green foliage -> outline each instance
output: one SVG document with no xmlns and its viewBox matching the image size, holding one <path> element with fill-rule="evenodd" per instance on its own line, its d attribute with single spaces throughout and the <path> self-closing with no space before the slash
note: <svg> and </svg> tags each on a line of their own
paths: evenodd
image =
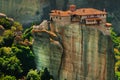
<svg viewBox="0 0 120 80">
<path fill-rule="evenodd" d="M 34 55 L 29 46 L 17 45 L 13 47 L 12 46 L 12 51 L 16 54 L 17 58 L 21 61 L 24 73 L 22 74 L 27 74 L 27 72 L 31 69 L 35 69 Z"/>
<path fill-rule="evenodd" d="M 16 78 L 17 77 L 8 75 L 4 76 L 4 75 L 0 77 L 0 80 L 16 80 Z"/>
<path fill-rule="evenodd" d="M 31 27 L 27 29 L 26 29 L 23 34 L 23 38 L 26 39 L 28 39 L 30 42 L 33 38 L 31 33 L 32 27 Z"/>
<path fill-rule="evenodd" d="M 112 40 L 114 43 L 114 47 L 119 48 L 120 48 L 120 37 L 118 36 L 117 35 L 114 31 L 111 31 L 111 36 Z"/>
<path fill-rule="evenodd" d="M 27 80 L 53 80 L 53 76 L 51 75 L 50 74 L 47 68 L 45 68 L 45 69 L 40 71 L 34 70 L 30 70 L 27 75 Z"/>
<path fill-rule="evenodd" d="M 13 24 L 14 23 L 7 18 L 0 18 L 0 25 L 4 26 L 5 29 L 10 29 Z"/>
<path fill-rule="evenodd" d="M 11 47 L 13 43 L 14 39 L 15 34 L 14 36 L 14 34 L 18 31 L 21 31 L 23 29 L 21 24 L 18 22 L 14 21 L 7 17 L 2 17 L 4 18 L 0 18 L 0 25 L 2 25 L 5 29 L 5 30 L 2 36 L 0 36 L 0 47 L 6 46 Z"/>
<path fill-rule="evenodd" d="M 14 35 L 12 31 L 10 30 L 6 30 L 3 35 L 3 43 L 4 41 L 3 45 L 6 46 L 10 46 L 8 47 L 12 46 L 12 44 L 14 39 Z"/>
<path fill-rule="evenodd" d="M 4 43 L 3 37 L 1 35 L 0 37 L 0 47 L 2 47 Z"/>
<path fill-rule="evenodd" d="M 116 80 L 120 80 L 120 72 L 115 72 L 115 77 L 118 79 Z"/>
<path fill-rule="evenodd" d="M 11 48 L 9 47 L 3 47 L 1 48 L 0 49 L 0 54 L 1 58 L 3 56 L 9 57 L 12 53 Z"/>
<path fill-rule="evenodd" d="M 0 47 L 5 47 L 3 46 L 11 47 L 13 43 L 14 39 L 14 33 L 10 30 L 5 30 L 5 31 L 1 37 L 0 35 Z"/>
<path fill-rule="evenodd" d="M 32 28 L 32 27 L 25 30 L 21 38 L 24 38 L 22 39 L 21 40 L 21 45 L 20 43 L 18 44 L 13 43 L 15 42 L 14 37 L 16 40 L 16 36 L 20 35 L 18 34 L 20 33 L 16 34 L 16 33 L 20 31 L 22 31 L 22 29 L 23 29 L 21 24 L 17 22 L 13 21 L 8 18 L 0 18 L 0 25 L 2 25 L 5 29 L 4 33 L 0 36 L 0 80 L 16 80 L 24 78 L 25 75 L 26 77 L 26 79 L 29 80 L 50 80 L 51 78 L 51 76 L 48 70 L 47 69 L 46 67 L 44 71 L 37 72 L 39 71 L 33 70 L 30 69 L 36 69 L 35 61 L 34 61 L 35 59 L 34 54 L 32 50 L 32 45 L 31 47 L 33 37 L 32 36 L 31 32 Z M 27 43 L 31 43 L 29 46 Z M 24 45 L 25 43 L 26 42 L 27 45 Z M 22 41 L 23 39 L 24 41 Z M 30 40 L 31 42 L 29 42 Z"/>
<path fill-rule="evenodd" d="M 115 77 L 118 79 L 116 80 L 120 80 L 120 37 L 118 36 L 117 35 L 112 29 L 111 31 L 111 37 L 114 44 L 114 52 L 116 61 L 115 66 Z"/>
<path fill-rule="evenodd" d="M 40 80 L 40 76 L 37 71 L 38 70 L 30 70 L 27 75 L 27 80 Z"/>
<path fill-rule="evenodd" d="M 7 80 L 15 80 L 17 79 L 13 76 L 6 76 L 2 79 Z"/>
<path fill-rule="evenodd" d="M 11 28 L 12 30 L 18 30 L 19 31 L 23 30 L 22 25 L 18 22 L 14 22 L 14 23 Z M 14 28 L 15 29 L 13 29 L 13 28 Z"/>
<path fill-rule="evenodd" d="M 22 73 L 22 71 L 21 64 L 19 60 L 12 51 L 10 47 L 3 47 L 1 48 L 0 49 L 0 71 L 5 74 L 8 75 L 18 76 L 18 75 Z"/>
<path fill-rule="evenodd" d="M 30 47 L 29 46 L 15 45 L 14 44 L 14 37 L 16 36 L 15 33 L 22 30 L 23 29 L 21 24 L 18 22 L 13 21 L 6 17 L 7 18 L 0 18 L 0 25 L 2 25 L 5 29 L 4 33 L 2 33 L 4 34 L 0 36 L 0 75 L 10 75 L 10 76 L 3 76 L 3 78 L 0 78 L 0 80 L 2 79 L 5 80 L 15 80 L 12 76 L 11 78 L 11 75 L 16 77 L 17 78 L 19 78 L 26 75 L 29 70 L 33 68 L 33 69 L 35 68 L 34 55 Z"/>
</svg>

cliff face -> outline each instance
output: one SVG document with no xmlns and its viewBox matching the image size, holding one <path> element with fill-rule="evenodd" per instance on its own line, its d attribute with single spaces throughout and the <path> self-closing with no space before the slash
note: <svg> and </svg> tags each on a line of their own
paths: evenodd
<svg viewBox="0 0 120 80">
<path fill-rule="evenodd" d="M 120 25 L 120 13 L 119 15 L 120 11 L 120 4 L 119 6 L 120 1 L 118 0 L 114 1 L 114 0 L 86 0 L 87 1 L 81 0 L 61 0 L 63 1 L 59 0 L 31 0 L 33 1 L 27 0 L 0 0 L 0 12 L 2 12 L 12 17 L 18 21 L 19 21 L 24 24 L 28 24 L 36 22 L 39 22 L 44 19 L 48 19 L 49 18 L 48 16 L 50 9 L 65 9 L 63 10 L 67 9 L 70 4 L 74 4 L 77 5 L 78 8 L 87 7 L 91 7 L 103 10 L 105 8 L 107 10 L 108 14 L 111 18 L 112 23 L 115 28 L 115 30 L 119 33 L 120 33 L 119 31 L 120 27 L 117 25 Z"/>
<path fill-rule="evenodd" d="M 43 36 L 33 33 L 35 39 L 34 42 L 33 48 L 36 55 L 36 61 L 38 69 L 47 67 L 48 69 L 49 67 L 50 73 L 54 75 L 55 80 L 114 80 L 114 56 L 111 38 L 108 36 L 102 35 L 104 34 L 100 31 L 94 28 L 90 28 L 90 26 L 80 25 L 76 23 L 74 23 L 69 25 L 63 26 L 58 26 L 57 24 L 53 24 L 55 28 L 54 27 L 56 35 L 60 35 L 56 37 L 58 38 L 53 38 L 53 40 L 57 40 L 57 45 L 53 43 L 52 45 L 49 37 L 46 36 L 50 34 L 48 34 Z M 41 34 L 41 32 L 36 33 L 39 34 Z"/>
<path fill-rule="evenodd" d="M 7 14 L 7 15 L 12 17 L 18 21 L 19 21 L 23 24 L 28 24 L 40 21 L 43 17 L 43 15 L 45 19 L 46 17 L 45 18 L 46 14 L 50 14 L 46 12 L 49 12 L 49 0 L 31 0 L 33 1 L 29 0 L 8 0 L 10 1 L 6 0 L 0 0 L 0 12 Z"/>
<path fill-rule="evenodd" d="M 57 79 L 59 74 L 58 74 L 60 67 L 61 63 L 61 59 L 63 52 L 63 48 L 61 44 L 60 44 L 58 40 L 57 42 L 57 38 L 56 34 L 50 31 L 45 30 L 48 29 L 45 27 L 49 27 L 45 24 L 41 24 L 43 25 L 39 25 L 39 26 L 36 31 L 36 29 L 33 29 L 33 35 L 34 39 L 33 48 L 35 55 L 36 58 L 35 59 L 38 71 L 39 70 L 44 70 L 44 68 L 48 68 L 48 69 L 50 72 L 50 74 L 54 75 L 54 78 Z M 44 29 L 43 27 L 44 25 Z M 39 27 L 39 31 L 38 29 Z"/>
<path fill-rule="evenodd" d="M 33 47 L 35 54 L 35 59 L 38 71 L 39 70 L 44 70 L 44 68 L 49 68 L 47 69 L 51 72 L 49 73 L 55 76 L 54 77 L 56 80 L 58 76 L 58 72 L 60 67 L 61 61 L 61 57 L 63 53 L 63 49 L 59 42 L 57 41 L 50 41 L 50 37 L 48 33 L 44 32 L 40 32 L 35 33 L 36 38 L 35 36 L 34 39 L 35 37 L 34 41 L 35 39 L 33 46 Z"/>
<path fill-rule="evenodd" d="M 114 80 L 114 56 L 112 50 L 112 42 L 109 36 L 104 36 L 101 32 L 96 29 L 87 27 L 88 26 L 80 26 L 77 24 L 72 24 L 70 25 L 58 28 L 58 32 L 61 34 L 62 38 L 63 45 L 64 47 L 64 51 L 63 55 L 64 55 L 62 59 L 62 65 L 60 71 L 60 80 L 95 80 Z"/>
</svg>

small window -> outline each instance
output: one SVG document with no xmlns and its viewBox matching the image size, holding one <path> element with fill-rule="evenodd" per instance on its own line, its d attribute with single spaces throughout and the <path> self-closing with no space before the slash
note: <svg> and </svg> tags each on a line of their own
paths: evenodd
<svg viewBox="0 0 120 80">
<path fill-rule="evenodd" d="M 58 18 L 61 20 L 61 17 Z"/>
<path fill-rule="evenodd" d="M 94 15 L 94 17 L 97 17 L 97 15 Z"/>
<path fill-rule="evenodd" d="M 56 20 L 58 18 L 56 15 Z"/>
</svg>

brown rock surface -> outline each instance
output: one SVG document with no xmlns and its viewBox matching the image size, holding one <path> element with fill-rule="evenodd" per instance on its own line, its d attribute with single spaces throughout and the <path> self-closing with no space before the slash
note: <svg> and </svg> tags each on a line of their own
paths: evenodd
<svg viewBox="0 0 120 80">
<path fill-rule="evenodd" d="M 100 31 L 95 28 L 90 28 L 90 26 L 80 25 L 79 25 L 76 23 L 61 27 L 59 26 L 55 28 L 57 28 L 57 32 L 62 36 L 62 41 L 64 49 L 64 53 L 63 54 L 61 67 L 60 72 L 60 77 L 59 75 L 60 80 L 114 80 L 114 58 L 113 47 L 112 42 L 110 36 L 106 36 Z"/>
<path fill-rule="evenodd" d="M 50 34 L 45 32 L 38 32 L 33 34 L 34 36 L 34 41 L 33 48 L 36 55 L 36 60 L 38 70 L 39 69 L 46 67 L 50 70 L 50 73 L 54 76 L 55 80 L 114 80 L 114 60 L 113 47 L 112 42 L 110 36 L 107 36 L 105 35 L 100 31 L 95 28 L 90 28 L 90 26 L 80 25 L 76 23 L 75 23 L 64 26 L 62 26 L 55 24 L 54 25 L 56 34 L 59 36 L 58 41 L 54 40 L 54 38 L 50 37 Z M 52 38 L 53 40 L 50 39 Z"/>
</svg>

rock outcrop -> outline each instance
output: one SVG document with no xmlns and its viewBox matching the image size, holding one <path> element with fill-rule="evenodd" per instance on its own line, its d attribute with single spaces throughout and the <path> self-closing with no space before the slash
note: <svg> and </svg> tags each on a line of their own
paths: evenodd
<svg viewBox="0 0 120 80">
<path fill-rule="evenodd" d="M 60 45 L 59 41 L 55 40 L 57 39 L 57 35 L 54 33 L 50 31 L 47 31 L 46 26 L 48 26 L 44 23 L 46 23 L 46 21 L 42 21 L 44 22 L 40 24 L 42 25 L 36 26 L 38 28 L 36 29 L 34 25 L 32 32 L 33 32 L 34 41 L 33 44 L 33 48 L 35 55 L 36 59 L 35 62 L 36 60 L 37 69 L 39 70 L 43 70 L 45 68 L 49 68 L 47 69 L 51 72 L 49 73 L 52 74 L 56 80 L 58 77 L 58 72 L 60 68 L 61 63 L 61 59 L 63 52 L 63 48 L 61 44 Z M 44 25 L 44 29 L 43 27 Z"/>
<path fill-rule="evenodd" d="M 78 24 L 69 24 L 71 25 L 60 27 L 59 25 L 58 29 L 58 33 L 62 36 L 62 42 L 64 47 L 64 51 L 62 61 L 60 72 L 60 80 L 114 80 L 114 56 L 112 42 L 110 37 L 109 36 L 105 36 L 102 32 L 94 28 L 90 28 L 90 26 L 87 26 L 83 25 L 79 26 Z"/>
<path fill-rule="evenodd" d="M 100 30 L 98 30 L 94 27 L 87 26 L 83 25 L 80 25 L 76 23 L 72 23 L 68 25 L 64 26 L 61 26 L 53 23 L 50 25 L 54 25 L 54 33 L 52 31 L 52 35 L 56 33 L 56 36 L 50 37 L 51 33 L 51 31 L 46 31 L 36 30 L 37 32 L 38 33 L 34 32 L 33 31 L 34 39 L 33 49 L 36 55 L 36 61 L 38 70 L 39 69 L 47 67 L 50 71 L 50 73 L 54 76 L 55 80 L 114 80 L 114 58 L 113 47 L 112 42 L 110 36 L 107 36 L 103 34 Z"/>
</svg>

